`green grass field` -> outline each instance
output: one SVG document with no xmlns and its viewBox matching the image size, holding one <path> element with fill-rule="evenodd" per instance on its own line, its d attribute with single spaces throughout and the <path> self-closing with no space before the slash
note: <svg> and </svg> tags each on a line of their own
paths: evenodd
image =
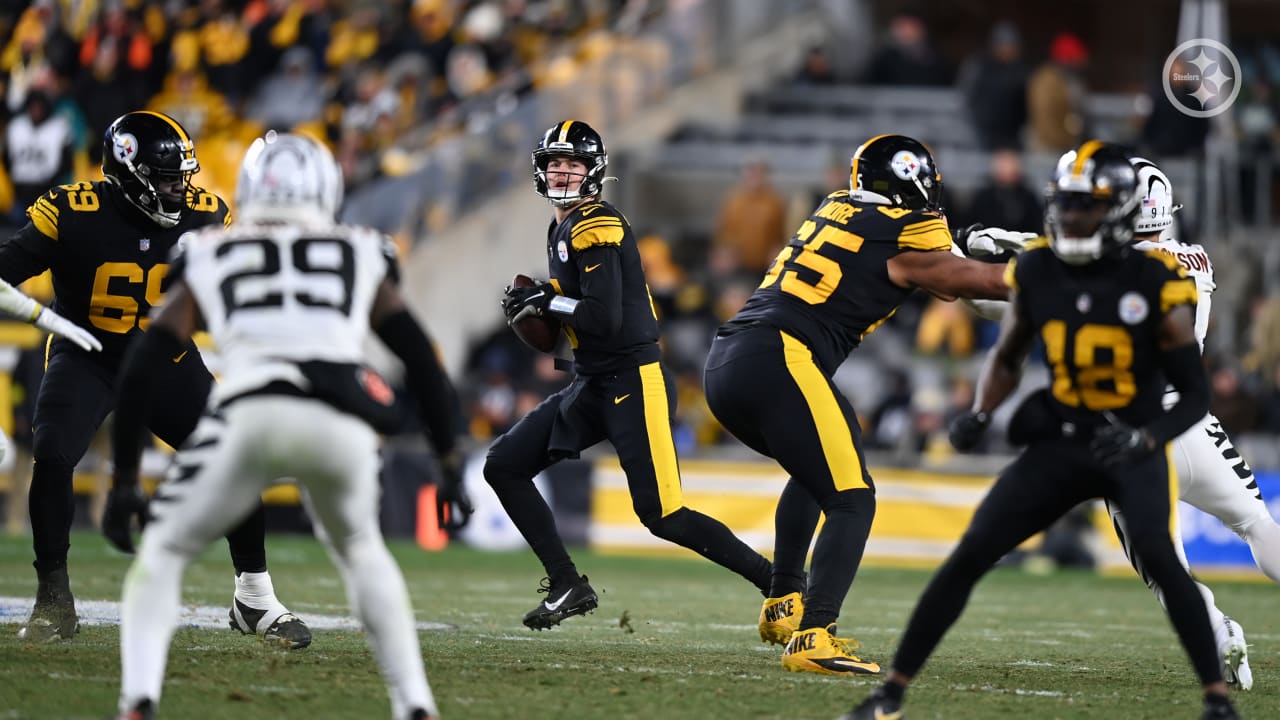
<svg viewBox="0 0 1280 720">
<path fill-rule="evenodd" d="M 712 564 L 692 560 L 593 556 L 581 550 L 578 563 L 602 597 L 598 611 L 538 634 L 520 625 L 521 615 L 535 603 L 540 570 L 531 553 L 483 554 L 460 548 L 429 555 L 404 542 L 392 548 L 404 568 L 419 620 L 450 623 L 457 629 L 420 632 L 431 682 L 446 720 L 498 718 L 773 718 L 830 720 L 867 694 L 874 682 L 789 673 L 779 666 L 779 649 L 759 643 L 754 626 L 761 598 L 743 582 Z M 981 583 L 965 614 L 907 696 L 909 718 L 1198 718 L 1200 698 L 1192 672 L 1154 599 L 1136 579 L 1108 579 L 1074 572 L 1042 577 L 1001 569 Z M 390 703 L 361 633 L 341 630 L 319 631 L 310 650 L 284 653 L 228 630 L 182 629 L 175 636 L 161 711 L 162 717 L 261 719 L 386 718 Z M 118 686 L 118 630 L 112 626 L 85 627 L 75 641 L 39 647 L 17 641 L 15 624 L 0 627 L 0 718 L 106 718 L 113 712 Z M 1250 640 L 1255 689 L 1236 698 L 1245 718 L 1280 718 L 1280 593 L 1272 584 L 1214 583 L 1221 606 L 1241 622 Z M 926 572 L 866 568 L 845 605 L 840 630 L 861 640 L 864 656 L 887 665 L 907 615 L 928 577 Z M 298 614 L 346 614 L 343 590 L 319 545 L 307 538 L 273 537 L 268 542 L 277 592 Z M 78 599 L 117 599 L 128 559 L 111 551 L 94 533 L 73 537 L 71 576 Z M 216 547 L 191 568 L 187 577 L 185 602 L 225 607 L 231 593 L 230 564 L 223 547 Z M 0 596 L 34 597 L 29 539 L 0 539 Z"/>
</svg>

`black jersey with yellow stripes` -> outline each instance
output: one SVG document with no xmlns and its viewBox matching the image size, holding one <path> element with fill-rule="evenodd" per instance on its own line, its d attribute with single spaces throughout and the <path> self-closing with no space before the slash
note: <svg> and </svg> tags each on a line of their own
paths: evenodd
<svg viewBox="0 0 1280 720">
<path fill-rule="evenodd" d="M 102 359 L 108 363 L 118 362 L 132 334 L 147 327 L 149 310 L 160 302 L 168 270 L 169 252 L 185 232 L 212 224 L 230 222 L 229 208 L 219 196 L 197 188 L 188 195 L 188 210 L 174 228 L 161 228 L 132 206 L 115 185 L 106 180 L 57 186 L 38 198 L 26 211 L 29 223 L 0 248 L 0 277 L 14 285 L 47 269 L 51 270 L 56 312 L 90 331 L 103 343 Z"/>
<path fill-rule="evenodd" d="M 559 223 L 553 222 L 548 234 L 547 247 L 550 277 L 559 294 L 585 302 L 621 304 L 620 323 L 591 323 L 568 320 L 564 326 L 574 353 L 575 371 L 584 374 L 604 374 L 653 362 L 660 359 L 657 321 L 633 231 L 623 214 L 607 202 L 595 201 L 580 206 Z M 584 315 L 581 308 L 574 316 Z"/>
<path fill-rule="evenodd" d="M 785 331 L 808 345 L 820 367 L 831 374 L 862 339 L 891 316 L 912 291 L 890 281 L 887 262 L 904 251 L 950 252 L 952 237 L 945 220 L 936 213 L 853 201 L 847 189 L 830 194 L 804 223 L 772 263 L 762 283 L 728 327 L 762 323 Z"/>
<path fill-rule="evenodd" d="M 1197 296 L 1195 282 L 1172 256 L 1130 248 L 1082 267 L 1060 262 L 1044 240 L 1034 242 L 1007 266 L 1006 281 L 1016 292 L 1016 303 L 1045 347 L 1045 358 L 1051 374 L 1051 396 L 1055 409 L 1064 420 L 1090 427 L 1107 421 L 1101 414 L 1106 410 L 1133 426 L 1145 425 L 1161 413 L 1166 381 L 1160 367 L 1159 328 L 1164 316 L 1179 305 L 1191 304 L 1193 312 Z"/>
</svg>

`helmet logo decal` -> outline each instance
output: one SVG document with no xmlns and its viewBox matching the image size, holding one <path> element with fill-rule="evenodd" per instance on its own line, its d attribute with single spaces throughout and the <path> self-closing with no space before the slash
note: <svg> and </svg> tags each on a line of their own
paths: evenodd
<svg viewBox="0 0 1280 720">
<path fill-rule="evenodd" d="M 136 137 L 129 133 L 115 133 L 113 140 L 113 154 L 116 160 L 123 164 L 129 165 L 137 153 L 138 145 Z"/>
<path fill-rule="evenodd" d="M 1121 320 L 1128 325 L 1136 325 L 1145 320 L 1148 315 L 1149 309 L 1147 301 L 1139 293 L 1131 291 L 1125 293 L 1119 300 L 1118 312 Z"/>
<path fill-rule="evenodd" d="M 894 155 L 890 164 L 893 171 L 898 177 L 904 180 L 911 180 L 916 178 L 920 175 L 921 166 L 920 162 L 915 154 L 907 150 L 901 150 Z"/>
</svg>

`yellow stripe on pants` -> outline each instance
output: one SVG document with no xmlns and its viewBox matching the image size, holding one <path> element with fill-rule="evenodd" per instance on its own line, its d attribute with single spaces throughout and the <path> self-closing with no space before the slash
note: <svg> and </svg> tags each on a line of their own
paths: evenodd
<svg viewBox="0 0 1280 720">
<path fill-rule="evenodd" d="M 679 471 L 671 429 L 669 404 L 665 380 L 659 362 L 639 366 L 646 428 L 654 469 L 662 516 L 666 517 L 683 506 L 683 502 Z"/>
<path fill-rule="evenodd" d="M 813 419 L 828 468 L 837 491 L 869 487 L 863 477 L 863 470 L 854 443 L 852 433 L 827 378 L 815 364 L 810 349 L 794 337 L 780 331 L 783 343 L 785 364 L 805 400 Z"/>
</svg>

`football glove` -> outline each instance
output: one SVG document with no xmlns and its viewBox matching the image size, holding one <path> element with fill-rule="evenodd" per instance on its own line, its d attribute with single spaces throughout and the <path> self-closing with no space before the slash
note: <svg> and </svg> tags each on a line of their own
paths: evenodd
<svg viewBox="0 0 1280 720">
<path fill-rule="evenodd" d="M 438 527 L 452 532 L 459 530 L 466 526 L 475 510 L 465 488 L 464 478 L 465 458 L 461 451 L 455 450 L 439 460 L 440 476 L 437 486 L 437 513 Z"/>
<path fill-rule="evenodd" d="M 1038 236 L 1034 233 L 1019 232 L 996 228 L 969 227 L 964 239 L 966 252 L 972 257 L 978 257 L 990 255 L 997 255 L 1007 251 L 1017 253 L 1023 249 L 1028 241 Z"/>
<path fill-rule="evenodd" d="M 37 327 L 68 339 L 87 351 L 99 351 L 103 348 L 101 342 L 88 331 L 61 316 L 48 307 L 44 307 L 40 311 L 34 322 Z"/>
<path fill-rule="evenodd" d="M 1135 463 L 1155 450 L 1155 441 L 1146 430 L 1128 425 L 1108 411 L 1104 415 L 1110 424 L 1097 430 L 1090 444 L 1090 448 L 1095 459 L 1107 468 L 1112 469 Z"/>
<path fill-rule="evenodd" d="M 530 315 L 540 316 L 545 313 L 552 300 L 557 294 L 553 285 L 547 281 L 531 287 L 507 287 L 501 304 L 505 315 L 509 323 L 514 323 Z"/>
<path fill-rule="evenodd" d="M 968 411 L 955 418 L 950 426 L 949 435 L 951 445 L 962 452 L 974 449 L 982 439 L 990 422 L 989 413 Z"/>
<path fill-rule="evenodd" d="M 134 554 L 135 550 L 131 529 L 131 519 L 137 516 L 139 530 L 144 529 L 147 521 L 148 499 L 138 484 L 126 484 L 113 487 L 108 493 L 101 523 L 102 532 L 110 544 L 125 554 Z"/>
</svg>

